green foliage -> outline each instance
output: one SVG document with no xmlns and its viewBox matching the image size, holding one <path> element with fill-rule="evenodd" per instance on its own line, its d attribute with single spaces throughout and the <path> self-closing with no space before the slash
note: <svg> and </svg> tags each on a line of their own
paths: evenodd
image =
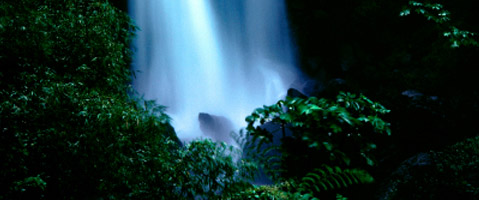
<svg viewBox="0 0 479 200">
<path fill-rule="evenodd" d="M 422 3 L 414 1 L 410 1 L 409 6 L 405 8 L 400 12 L 400 16 L 405 16 L 410 15 L 412 11 L 418 14 L 422 15 L 428 19 L 426 20 L 431 20 L 440 25 L 444 24 L 444 28 L 443 36 L 449 38 L 452 48 L 457 48 L 461 46 L 474 46 L 479 47 L 479 43 L 477 39 L 477 34 L 469 31 L 461 30 L 452 25 L 447 23 L 451 20 L 449 16 L 450 12 L 444 9 L 442 5 L 437 3 Z"/>
<path fill-rule="evenodd" d="M 249 187 L 251 185 L 247 182 L 253 178 L 253 172 L 257 169 L 253 163 L 243 159 L 236 159 L 240 156 L 240 151 L 223 143 L 216 143 L 209 140 L 193 141 L 185 146 L 180 152 L 180 165 L 185 168 L 178 170 L 184 173 L 188 180 L 178 185 L 187 199 L 199 198 L 202 199 L 217 199 L 230 197 L 237 192 Z"/>
<path fill-rule="evenodd" d="M 237 193 L 230 199 L 251 199 L 272 200 L 276 199 L 281 200 L 291 199 L 298 200 L 318 200 L 313 193 L 316 193 L 322 190 L 329 190 L 348 187 L 355 184 L 371 183 L 373 179 L 365 170 L 342 170 L 338 167 L 332 168 L 324 165 L 323 168 L 319 168 L 303 177 L 301 182 L 297 185 L 294 180 L 285 181 L 272 185 L 268 185 L 254 186 L 246 190 Z M 346 200 L 348 199 L 340 194 L 335 194 L 335 199 L 340 200 Z"/>
<path fill-rule="evenodd" d="M 332 190 L 341 188 L 345 188 L 350 186 L 356 184 L 372 183 L 374 179 L 369 173 L 363 170 L 357 169 L 347 170 L 342 170 L 338 167 L 330 167 L 325 165 L 321 168 L 318 168 L 306 174 L 306 176 L 302 178 L 302 181 L 299 187 L 299 193 L 304 191 L 309 192 L 314 192 L 318 193 L 322 191 Z"/>
<path fill-rule="evenodd" d="M 2 65 L 0 78 L 0 199 L 187 199 L 196 198 L 213 199 L 231 195 L 234 191 L 249 187 L 247 180 L 252 176 L 249 172 L 254 170 L 255 166 L 247 160 L 234 158 L 235 149 L 208 141 L 195 141 L 183 147 L 169 123 L 169 118 L 164 112 L 165 108 L 152 102 L 128 96 L 134 93 L 129 84 L 131 73 L 129 67 L 131 52 L 128 46 L 135 29 L 129 17 L 102 0 L 49 0 L 45 1 L 25 0 L 0 2 L 0 46 L 0 61 Z"/>
<path fill-rule="evenodd" d="M 319 153 L 314 155 L 323 162 L 330 164 L 339 164 L 342 166 L 347 166 L 351 165 L 351 156 L 358 157 L 362 157 L 364 162 L 368 165 L 374 165 L 374 161 L 369 157 L 369 152 L 377 147 L 372 141 L 379 134 L 390 134 L 389 124 L 381 119 L 380 115 L 390 112 L 379 104 L 370 100 L 362 95 L 357 96 L 349 93 L 340 93 L 337 97 L 336 101 L 332 101 L 325 99 L 319 99 L 312 97 L 308 99 L 290 98 L 284 101 L 280 100 L 277 104 L 257 109 L 251 115 L 246 118 L 248 125 L 247 130 L 252 137 L 252 143 L 259 142 L 255 148 L 259 150 L 264 143 L 272 143 L 273 135 L 260 126 L 270 122 L 279 124 L 282 128 L 283 133 L 288 129 L 292 131 L 293 135 L 283 139 L 292 139 L 305 144 L 307 148 Z M 275 147 L 271 147 L 263 151 L 269 151 Z M 287 148 L 285 143 L 281 148 Z M 322 154 L 326 157 L 317 157 Z"/>
<path fill-rule="evenodd" d="M 19 181 L 15 182 L 14 190 L 24 192 L 28 190 L 29 191 L 33 191 L 37 190 L 44 191 L 46 186 L 46 182 L 38 175 L 34 177 L 28 177 L 21 181 Z"/>
<path fill-rule="evenodd" d="M 102 88 L 102 92 L 114 93 L 125 90 L 126 84 L 130 76 L 129 66 L 131 52 L 128 47 L 134 28 L 127 15 L 115 9 L 105 2 L 92 0 L 84 1 L 64 1 L 54 0 L 39 2 L 27 0 L 19 1 L 4 1 L 1 6 L 2 12 L 0 33 L 2 37 L 1 44 L 13 48 L 5 48 L 1 50 L 2 60 L 14 66 L 9 66 L 2 75 L 2 80 L 14 81 L 22 77 L 18 72 L 33 72 L 33 70 L 45 71 L 45 68 L 50 69 L 56 74 L 56 78 L 71 82 L 90 88 Z"/>
<path fill-rule="evenodd" d="M 231 198 L 232 199 L 238 200 L 245 199 L 252 199 L 271 200 L 278 199 L 276 200 L 298 199 L 290 192 L 292 189 L 290 183 L 286 182 L 282 182 L 277 184 L 271 185 L 254 186 L 246 190 L 242 191 L 240 191 Z"/>
<path fill-rule="evenodd" d="M 249 199 L 272 200 L 290 200 L 288 199 L 295 200 L 319 200 L 310 193 L 302 194 L 295 188 L 298 187 L 292 183 L 294 182 L 287 181 L 286 181 L 272 185 L 268 185 L 254 186 L 253 187 L 243 191 L 241 191 L 234 195 L 232 199 Z M 339 200 L 339 195 L 338 198 Z"/>
<path fill-rule="evenodd" d="M 345 197 L 340 194 L 337 194 L 336 197 L 337 200 L 346 200 L 349 199 Z"/>
<path fill-rule="evenodd" d="M 409 3 L 409 7 L 404 9 L 405 10 L 401 11 L 400 16 L 405 16 L 409 15 L 412 11 L 418 14 L 420 14 L 424 15 L 427 19 L 427 20 L 431 20 L 435 22 L 440 24 L 443 23 L 450 21 L 449 14 L 450 16 L 450 12 L 446 10 L 444 10 L 442 5 L 437 3 L 432 4 L 430 3 L 422 3 L 414 1 L 410 1 Z"/>
<path fill-rule="evenodd" d="M 318 192 L 324 190 L 336 189 L 358 183 L 372 183 L 372 178 L 366 171 L 357 169 L 374 166 L 376 162 L 372 153 L 376 148 L 375 139 L 384 136 L 390 135 L 389 123 L 382 120 L 381 116 L 389 112 L 386 108 L 362 95 L 357 95 L 341 92 L 334 101 L 312 97 L 307 99 L 295 98 L 288 98 L 273 105 L 256 109 L 251 115 L 246 118 L 249 143 L 249 147 L 256 153 L 265 170 L 274 180 L 303 178 L 299 187 L 305 190 L 298 190 L 303 193 Z M 276 124 L 280 130 L 273 132 L 266 130 L 263 125 Z M 273 145 L 274 137 L 278 137 L 282 134 L 281 145 Z"/>
</svg>

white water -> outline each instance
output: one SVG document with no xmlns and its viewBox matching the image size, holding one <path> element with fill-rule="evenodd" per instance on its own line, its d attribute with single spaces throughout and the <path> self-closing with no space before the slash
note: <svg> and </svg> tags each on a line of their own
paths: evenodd
<svg viewBox="0 0 479 200">
<path fill-rule="evenodd" d="M 173 124 L 180 139 L 188 140 L 202 136 L 197 115 L 201 112 L 224 117 L 232 122 L 234 132 L 247 125 L 244 120 L 255 108 L 272 104 L 284 97 L 288 88 L 299 78 L 289 33 L 284 0 L 129 0 L 129 13 L 139 28 L 133 47 L 134 53 L 133 69 L 138 71 L 133 82 L 134 88 L 147 99 L 154 99 L 160 104 L 168 107 L 167 112 L 173 119 Z"/>
</svg>

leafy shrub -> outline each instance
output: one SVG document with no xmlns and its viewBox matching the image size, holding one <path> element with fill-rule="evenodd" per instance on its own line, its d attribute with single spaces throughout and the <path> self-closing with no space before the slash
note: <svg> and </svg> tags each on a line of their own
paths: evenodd
<svg viewBox="0 0 479 200">
<path fill-rule="evenodd" d="M 0 172 L 0 198 L 14 199 L 19 198 L 45 199 L 58 198 L 117 198 L 162 196 L 172 192 L 175 186 L 168 181 L 168 174 L 174 174 L 174 163 L 171 158 L 178 147 L 178 139 L 168 122 L 169 118 L 163 112 L 165 108 L 141 100 L 128 97 L 130 73 L 129 67 L 130 53 L 128 46 L 134 27 L 127 16 L 103 1 L 89 0 L 85 1 L 55 0 L 42 1 L 18 0 L 0 2 L 0 33 L 0 60 L 2 67 L 0 74 Z"/>
<path fill-rule="evenodd" d="M 272 185 L 263 185 L 259 186 L 255 185 L 255 186 L 243 191 L 241 191 L 234 195 L 231 199 L 235 199 L 239 200 L 244 199 L 251 199 L 272 200 L 286 200 L 293 199 L 297 200 L 302 199 L 302 200 L 315 199 L 311 194 L 307 194 L 303 195 L 298 192 L 294 192 L 295 190 L 290 182 L 286 181 Z"/>
<path fill-rule="evenodd" d="M 373 151 L 376 147 L 374 141 L 382 135 L 390 135 L 389 123 L 383 121 L 380 117 L 390 111 L 378 103 L 372 101 L 364 96 L 341 92 L 334 101 L 312 97 L 307 99 L 295 98 L 289 98 L 280 101 L 276 104 L 257 109 L 245 119 L 248 123 L 247 129 L 250 140 L 247 146 L 259 154 L 258 159 L 262 159 L 262 163 L 268 174 L 276 180 L 298 179 L 304 177 L 300 186 L 305 188 L 304 192 L 319 192 L 322 185 L 325 190 L 335 189 L 353 184 L 345 177 L 356 177 L 357 183 L 372 183 L 372 177 L 365 171 L 358 168 L 366 168 L 375 165 Z M 272 145 L 276 133 L 269 132 L 264 126 L 272 123 L 281 128 L 281 145 Z M 277 150 L 280 154 L 270 153 Z M 331 181 L 339 183 L 332 184 Z"/>
<path fill-rule="evenodd" d="M 179 171 L 183 173 L 187 179 L 179 186 L 184 196 L 188 199 L 198 198 L 205 199 L 217 199 L 230 197 L 235 193 L 251 186 L 248 181 L 253 178 L 253 172 L 257 169 L 253 163 L 243 159 L 237 159 L 241 156 L 239 150 L 227 145 L 224 143 L 216 143 L 208 139 L 204 140 L 193 141 L 185 146 L 180 152 L 180 167 Z"/>
</svg>

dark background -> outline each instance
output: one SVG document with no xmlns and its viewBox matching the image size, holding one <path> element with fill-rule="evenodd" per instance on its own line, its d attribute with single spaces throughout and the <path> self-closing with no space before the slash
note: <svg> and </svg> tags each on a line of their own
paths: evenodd
<svg viewBox="0 0 479 200">
<path fill-rule="evenodd" d="M 128 0 L 109 0 L 110 3 L 116 7 L 126 12 L 128 11 Z"/>
</svg>

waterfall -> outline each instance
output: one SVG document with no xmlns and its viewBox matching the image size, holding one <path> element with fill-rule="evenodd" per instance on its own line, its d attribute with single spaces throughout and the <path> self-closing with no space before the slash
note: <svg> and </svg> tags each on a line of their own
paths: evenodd
<svg viewBox="0 0 479 200">
<path fill-rule="evenodd" d="M 132 68 L 136 71 L 133 86 L 145 99 L 154 100 L 159 104 L 167 106 L 167 112 L 173 119 L 172 123 L 180 139 L 187 140 L 204 136 L 205 130 L 216 129 L 216 136 L 208 135 L 218 140 L 218 135 L 228 135 L 230 131 L 237 131 L 246 125 L 244 120 L 255 108 L 274 103 L 285 96 L 287 90 L 299 77 L 296 68 L 296 62 L 289 34 L 285 4 L 283 0 L 129 0 L 129 12 L 139 29 L 133 44 L 134 54 Z"/>
</svg>

